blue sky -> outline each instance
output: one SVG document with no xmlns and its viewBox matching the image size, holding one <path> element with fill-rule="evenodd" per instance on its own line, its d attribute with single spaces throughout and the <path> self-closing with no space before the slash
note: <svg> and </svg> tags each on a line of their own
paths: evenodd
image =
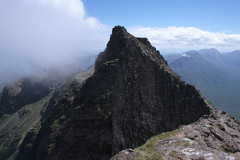
<svg viewBox="0 0 240 160">
<path fill-rule="evenodd" d="M 112 27 L 116 25 L 124 25 L 130 33 L 138 37 L 147 37 L 152 44 L 159 50 L 161 54 L 181 53 L 190 50 L 198 50 L 208 48 L 215 48 L 222 52 L 229 52 L 235 50 L 240 50 L 240 19 L 239 12 L 240 0 L 137 0 L 77 0 L 0 0 L 0 83 L 6 79 L 12 79 L 17 75 L 30 74 L 43 67 L 60 64 L 77 62 L 80 58 L 97 54 L 105 48 L 110 36 Z"/>
<path fill-rule="evenodd" d="M 84 4 L 87 15 L 95 17 L 103 23 L 108 25 L 113 26 L 118 24 L 126 26 L 128 28 L 136 25 L 140 25 L 146 27 L 166 27 L 170 26 L 185 27 L 195 27 L 200 29 L 209 31 L 214 32 L 225 32 L 237 34 L 240 34 L 240 19 L 239 12 L 240 0 L 123 0 L 119 1 L 113 0 L 103 0 L 99 1 L 93 0 L 83 0 Z"/>
</svg>

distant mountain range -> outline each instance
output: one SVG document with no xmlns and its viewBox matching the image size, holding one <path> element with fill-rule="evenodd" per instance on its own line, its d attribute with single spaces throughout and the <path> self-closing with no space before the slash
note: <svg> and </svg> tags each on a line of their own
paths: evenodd
<svg viewBox="0 0 240 160">
<path fill-rule="evenodd" d="M 178 74 L 180 75 L 182 79 L 191 84 L 195 85 L 207 99 L 213 103 L 218 108 L 226 111 L 240 120 L 240 57 L 240 50 L 222 54 L 218 50 L 214 49 L 205 49 L 198 51 L 190 51 L 180 54 L 176 54 L 166 55 L 165 58 L 168 62 L 170 67 Z"/>
</svg>

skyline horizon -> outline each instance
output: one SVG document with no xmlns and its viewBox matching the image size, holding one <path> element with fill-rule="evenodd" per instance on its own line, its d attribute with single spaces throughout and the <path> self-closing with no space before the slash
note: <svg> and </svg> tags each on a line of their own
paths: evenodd
<svg viewBox="0 0 240 160">
<path fill-rule="evenodd" d="M 100 1 L 86 0 L 56 0 L 52 1 L 44 0 L 10 0 L 6 1 L 0 1 L 0 17 L 1 21 L 0 30 L 0 80 L 11 75 L 34 72 L 43 66 L 65 63 L 72 63 L 81 58 L 91 55 L 95 55 L 104 50 L 110 36 L 112 27 L 116 24 L 124 26 L 130 33 L 137 37 L 146 37 L 151 43 L 162 55 L 186 52 L 190 50 L 197 50 L 209 48 L 215 48 L 222 53 L 240 50 L 240 22 L 240 17 L 236 16 L 238 13 L 238 8 L 240 1 L 235 0 L 231 0 L 227 2 L 222 0 L 214 0 L 210 1 L 204 0 L 186 0 L 180 1 L 176 0 L 164 1 L 149 0 L 147 2 L 143 0 L 139 1 L 135 0 L 130 1 L 124 0 L 120 2 L 107 0 Z"/>
</svg>

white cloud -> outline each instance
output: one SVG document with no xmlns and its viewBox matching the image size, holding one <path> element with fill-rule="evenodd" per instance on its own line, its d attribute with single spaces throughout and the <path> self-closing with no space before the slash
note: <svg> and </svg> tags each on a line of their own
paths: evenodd
<svg viewBox="0 0 240 160">
<path fill-rule="evenodd" d="M 185 53 L 182 53 L 181 56 L 186 57 L 190 58 L 189 57 L 191 56 Z"/>
<path fill-rule="evenodd" d="M 14 77 L 16 74 L 21 75 L 28 73 L 35 72 L 39 67 L 59 64 L 60 63 L 69 63 L 90 54 L 96 54 L 104 49 L 109 38 L 110 31 L 109 27 L 103 24 L 93 17 L 86 17 L 83 2 L 80 0 L 12 0 L 2 1 L 0 0 L 0 17 L 1 21 L 0 30 L 0 81 Z"/>
<path fill-rule="evenodd" d="M 160 51 L 162 50 L 168 52 L 180 52 L 188 50 L 195 50 L 207 48 L 215 48 L 219 50 L 224 52 L 226 51 L 230 51 L 240 49 L 240 34 L 212 33 L 214 32 L 204 31 L 200 29 L 192 27 L 179 27 L 171 26 L 167 28 L 160 28 L 138 27 L 134 27 L 130 29 L 130 31 L 133 35 L 142 37 L 146 37 L 150 40 L 153 45 L 157 47 Z"/>
<path fill-rule="evenodd" d="M 86 17 L 85 15 L 85 11 L 83 2 L 80 0 L 36 0 L 39 4 L 43 6 L 47 6 L 52 7 L 58 11 L 64 12 L 69 15 L 73 17 L 73 18 L 77 18 L 80 22 L 84 23 L 90 27 L 97 28 L 105 27 L 106 29 L 106 26 L 100 23 L 96 18 L 92 17 Z"/>
<path fill-rule="evenodd" d="M 68 12 L 70 14 L 73 16 L 80 17 L 78 18 L 82 18 L 86 15 L 85 14 L 83 3 L 81 0 L 37 0 L 39 4 L 47 6 L 51 6 L 55 8 L 56 9 Z"/>
</svg>

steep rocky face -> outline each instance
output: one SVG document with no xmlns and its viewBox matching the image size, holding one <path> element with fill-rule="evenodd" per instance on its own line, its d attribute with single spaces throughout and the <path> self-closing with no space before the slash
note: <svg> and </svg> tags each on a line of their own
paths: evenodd
<svg viewBox="0 0 240 160">
<path fill-rule="evenodd" d="M 203 115 L 210 113 L 211 107 L 193 86 L 187 84 L 171 71 L 166 62 L 160 54 L 149 42 L 146 38 L 137 38 L 129 34 L 123 27 L 118 26 L 113 29 L 111 37 L 104 52 L 100 53 L 96 61 L 94 74 L 81 85 L 76 87 L 68 92 L 54 107 L 53 111 L 47 120 L 43 122 L 42 134 L 38 139 L 39 143 L 35 147 L 35 159 L 108 159 L 114 154 L 123 149 L 136 147 L 143 144 L 149 138 L 159 133 L 175 129 L 184 124 L 188 124 L 197 120 Z"/>
<path fill-rule="evenodd" d="M 22 79 L 5 87 L 4 87 L 0 102 L 0 117 L 4 114 L 11 114 L 15 112 L 21 108 L 21 107 L 39 100 L 45 96 L 50 92 L 50 85 L 48 82 L 40 81 L 29 78 L 24 78 Z"/>
<path fill-rule="evenodd" d="M 193 86 L 188 85 L 179 78 L 176 74 L 171 71 L 166 62 L 156 49 L 150 44 L 146 38 L 136 38 L 128 34 L 124 28 L 114 28 L 113 34 L 105 52 L 100 55 L 96 65 L 101 64 L 112 59 L 119 59 L 118 64 L 118 73 L 113 88 L 113 111 L 112 116 L 113 126 L 112 130 L 113 134 L 113 141 L 112 152 L 114 153 L 125 148 L 138 146 L 144 142 L 150 137 L 161 132 L 172 130 L 183 124 L 187 124 L 196 120 L 202 115 L 209 113 L 209 109 L 203 98 L 199 94 Z"/>
</svg>

